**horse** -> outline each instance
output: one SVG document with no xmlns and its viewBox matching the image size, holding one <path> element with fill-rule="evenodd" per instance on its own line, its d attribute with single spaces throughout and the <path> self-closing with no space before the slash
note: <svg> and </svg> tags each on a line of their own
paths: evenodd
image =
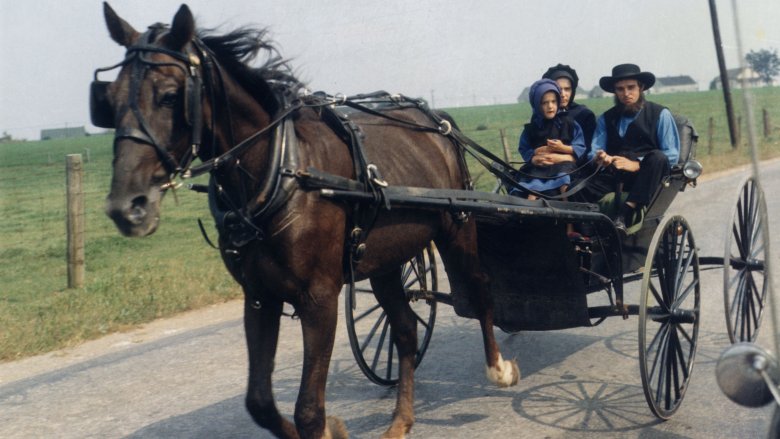
<svg viewBox="0 0 780 439">
<path fill-rule="evenodd" d="M 334 341 L 340 290 L 349 279 L 370 279 L 376 298 L 389 317 L 400 364 L 396 404 L 391 423 L 382 437 L 404 438 L 413 425 L 414 357 L 417 345 L 416 322 L 400 281 L 400 266 L 434 240 L 449 276 L 468 286 L 468 297 L 481 325 L 488 378 L 501 387 L 516 384 L 520 373 L 515 360 L 503 360 L 493 333 L 493 310 L 487 275 L 480 271 L 475 223 L 445 211 L 407 208 L 361 207 L 349 202 L 326 198 L 301 183 L 301 175 L 311 168 L 347 181 L 369 181 L 381 191 L 381 184 L 439 188 L 466 189 L 468 176 L 462 153 L 420 107 L 357 112 L 334 127 L 330 105 L 302 105 L 300 97 L 305 89 L 263 29 L 243 27 L 223 34 L 197 29 L 190 9 L 182 4 L 169 25 L 155 24 L 141 34 L 104 2 L 104 16 L 111 38 L 127 50 L 114 82 L 97 81 L 97 69 L 90 102 L 94 125 L 115 128 L 113 170 L 105 211 L 123 235 L 134 238 L 153 234 L 160 224 L 161 200 L 175 187 L 174 178 L 210 172 L 209 202 L 219 233 L 218 246 L 225 266 L 244 291 L 244 321 L 250 367 L 245 405 L 255 423 L 282 438 L 347 437 L 344 421 L 325 414 L 325 387 Z M 284 303 L 291 304 L 301 324 L 304 345 L 302 375 L 292 423 L 277 410 L 272 391 L 272 375 Z M 267 54 L 259 67 L 249 64 L 260 53 Z M 362 138 L 360 149 L 349 143 L 349 136 Z M 433 129 L 411 129 L 409 124 Z"/>
</svg>

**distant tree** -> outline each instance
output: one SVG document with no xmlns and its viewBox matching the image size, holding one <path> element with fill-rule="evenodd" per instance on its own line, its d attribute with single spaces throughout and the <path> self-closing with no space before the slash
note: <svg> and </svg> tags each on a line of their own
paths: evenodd
<svg viewBox="0 0 780 439">
<path fill-rule="evenodd" d="M 780 59 L 776 50 L 761 49 L 757 51 L 750 51 L 745 57 L 752 70 L 755 72 L 766 85 L 771 85 L 774 79 L 780 72 Z"/>
</svg>

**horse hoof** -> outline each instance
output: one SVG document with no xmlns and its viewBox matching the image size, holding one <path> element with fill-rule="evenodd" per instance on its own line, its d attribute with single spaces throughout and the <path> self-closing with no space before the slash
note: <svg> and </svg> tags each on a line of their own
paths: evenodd
<svg viewBox="0 0 780 439">
<path fill-rule="evenodd" d="M 499 352 L 497 364 L 494 368 L 486 366 L 486 375 L 489 381 L 500 387 L 509 387 L 517 384 L 520 377 L 520 372 L 516 360 L 504 360 Z"/>
<path fill-rule="evenodd" d="M 326 439 L 348 439 L 349 436 L 346 427 L 344 423 L 340 418 L 332 417 L 326 417 L 326 426 L 323 438 Z"/>
</svg>

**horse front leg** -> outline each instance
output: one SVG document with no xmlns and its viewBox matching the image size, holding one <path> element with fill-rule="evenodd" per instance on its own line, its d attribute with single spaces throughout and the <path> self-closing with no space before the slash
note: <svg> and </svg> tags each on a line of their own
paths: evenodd
<svg viewBox="0 0 780 439">
<path fill-rule="evenodd" d="M 334 417 L 325 418 L 325 393 L 328 371 L 334 343 L 338 310 L 338 289 L 331 294 L 321 295 L 310 294 L 306 303 L 296 306 L 302 328 L 304 347 L 304 354 L 301 384 L 295 410 L 295 423 L 301 438 L 347 439 L 348 435 L 343 421 Z"/>
<path fill-rule="evenodd" d="M 248 411 L 255 422 L 262 427 L 269 430 L 277 437 L 295 439 L 299 438 L 294 424 L 282 416 L 275 404 L 272 388 L 272 375 L 274 368 L 274 360 L 277 348 L 281 314 L 283 303 L 274 301 L 263 303 L 262 307 L 256 308 L 253 301 L 245 298 L 244 317 L 244 323 L 248 350 L 249 368 L 248 388 L 245 403 Z"/>
</svg>

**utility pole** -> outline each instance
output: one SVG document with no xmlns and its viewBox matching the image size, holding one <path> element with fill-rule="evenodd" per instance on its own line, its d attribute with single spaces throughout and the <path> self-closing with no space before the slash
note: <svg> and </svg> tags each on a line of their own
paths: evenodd
<svg viewBox="0 0 780 439">
<path fill-rule="evenodd" d="M 734 117 L 734 113 L 731 100 L 731 94 L 728 74 L 726 69 L 724 55 L 723 56 L 722 44 L 719 27 L 715 0 L 709 0 L 709 4 L 716 51 L 725 103 L 731 143 L 732 148 L 735 149 L 738 147 L 738 142 Z"/>
</svg>

